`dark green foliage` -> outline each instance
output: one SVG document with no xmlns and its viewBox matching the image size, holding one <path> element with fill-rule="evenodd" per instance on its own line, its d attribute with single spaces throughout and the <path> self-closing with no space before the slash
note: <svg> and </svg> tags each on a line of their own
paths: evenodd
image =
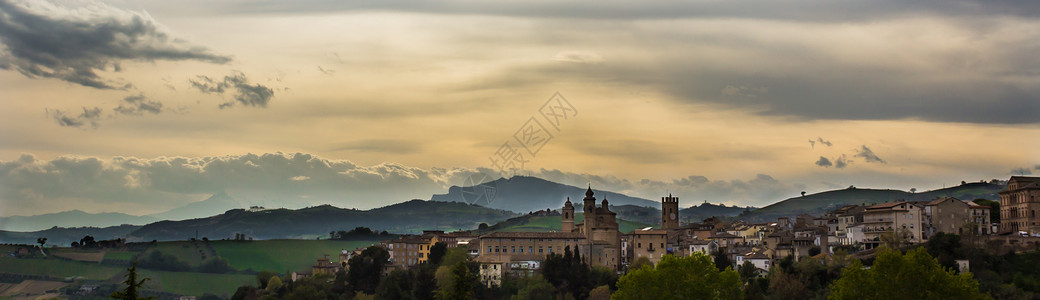
<svg viewBox="0 0 1040 300">
<path fill-rule="evenodd" d="M 811 257 L 813 257 L 820 254 L 822 251 L 820 247 L 818 246 L 813 246 L 809 249 L 808 254 Z"/>
<path fill-rule="evenodd" d="M 276 276 L 277 274 L 273 272 L 269 271 L 261 271 L 256 274 L 256 277 L 258 282 L 258 286 L 262 289 L 266 288 L 268 282 L 269 282 L 270 278 Z"/>
<path fill-rule="evenodd" d="M 127 269 L 126 279 L 122 282 L 127 286 L 121 291 L 114 292 L 110 297 L 114 299 L 132 300 L 145 299 L 155 299 L 152 297 L 139 297 L 138 292 L 146 281 L 150 280 L 150 278 L 145 278 L 138 281 L 136 269 L 137 263 L 133 263 L 131 267 Z"/>
<path fill-rule="evenodd" d="M 234 272 L 235 270 L 226 260 L 220 257 L 215 257 L 204 262 L 198 267 L 198 271 L 204 273 L 222 274 L 227 273 Z"/>
<path fill-rule="evenodd" d="M 1001 219 L 1000 210 L 1000 205 L 999 201 L 996 201 L 982 198 L 979 198 L 972 201 L 979 205 L 986 206 L 990 206 L 990 218 L 992 223 L 999 223 Z"/>
<path fill-rule="evenodd" d="M 441 262 L 444 257 L 447 253 L 447 244 L 443 242 L 436 242 L 429 250 L 428 263 L 431 265 L 438 266 Z"/>
<path fill-rule="evenodd" d="M 382 282 L 379 286 L 375 295 L 378 299 L 393 300 L 407 300 L 414 299 L 411 294 L 412 286 L 412 281 L 408 271 L 399 269 L 398 269 L 391 272 Z"/>
<path fill-rule="evenodd" d="M 854 262 L 842 271 L 842 276 L 831 285 L 830 299 L 986 299 L 979 291 L 979 284 L 970 273 L 954 274 L 953 270 L 946 270 L 929 255 L 924 248 L 920 247 L 909 251 L 904 255 L 895 250 L 881 249 L 871 269 L 866 269 L 858 262 Z"/>
<path fill-rule="evenodd" d="M 250 286 L 240 286 L 236 291 L 231 298 L 231 300 L 240 300 L 255 299 L 259 299 L 260 295 L 260 290 L 254 287 Z M 263 284 L 266 285 L 266 282 Z"/>
<path fill-rule="evenodd" d="M 694 252 L 692 256 L 680 257 L 665 255 L 654 269 L 644 267 L 637 270 L 633 270 L 620 278 L 617 284 L 618 289 L 612 299 L 742 299 L 742 284 L 736 271 L 729 269 L 720 272 L 709 256 L 699 252 Z"/>
<path fill-rule="evenodd" d="M 364 250 L 361 254 L 353 257 L 348 261 L 349 269 L 347 276 L 349 285 L 356 291 L 372 294 L 374 294 L 379 284 L 383 269 L 389 258 L 389 253 L 383 248 L 376 246 L 370 246 Z"/>
<path fill-rule="evenodd" d="M 714 263 L 716 267 L 717 267 L 719 271 L 723 271 L 728 268 L 732 268 L 733 263 L 728 257 L 727 253 L 727 249 L 724 247 L 720 247 L 714 254 Z"/>
<path fill-rule="evenodd" d="M 565 247 L 563 256 L 555 252 L 549 254 L 541 266 L 540 272 L 548 282 L 552 284 L 556 289 L 558 293 L 571 295 L 576 299 L 583 299 L 587 297 L 590 290 L 597 286 L 604 285 L 615 286 L 617 278 L 612 271 L 605 271 L 602 269 L 592 269 L 589 265 L 582 261 L 581 255 L 575 248 L 573 254 L 570 247 Z"/>
<path fill-rule="evenodd" d="M 191 268 L 186 262 L 179 260 L 176 256 L 168 254 L 164 254 L 160 251 L 154 250 L 146 257 L 138 261 L 141 267 L 147 269 L 166 271 L 189 271 Z"/>
<path fill-rule="evenodd" d="M 464 262 L 460 262 L 451 267 L 451 284 L 442 288 L 435 298 L 442 300 L 451 300 L 474 299 L 474 290 L 475 284 L 478 280 L 477 275 L 471 271 L 469 266 Z"/>
</svg>

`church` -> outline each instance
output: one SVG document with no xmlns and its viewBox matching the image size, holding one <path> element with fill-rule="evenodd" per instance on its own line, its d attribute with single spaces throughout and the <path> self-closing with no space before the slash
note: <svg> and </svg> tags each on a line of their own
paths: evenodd
<svg viewBox="0 0 1040 300">
<path fill-rule="evenodd" d="M 579 248 L 588 252 L 583 253 L 587 259 L 590 265 L 597 265 L 604 266 L 617 270 L 621 263 L 621 235 L 615 212 L 610 211 L 608 199 L 604 196 L 598 208 L 596 204 L 596 199 L 590 185 L 583 199 L 583 221 L 575 224 L 575 208 L 568 196 L 561 211 L 562 215 L 562 221 L 561 232 L 580 233 L 584 238 L 585 244 Z"/>
</svg>

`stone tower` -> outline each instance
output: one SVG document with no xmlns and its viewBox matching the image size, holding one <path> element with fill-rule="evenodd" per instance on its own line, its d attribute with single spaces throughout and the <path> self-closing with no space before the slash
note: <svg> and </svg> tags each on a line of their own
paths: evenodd
<svg viewBox="0 0 1040 300">
<path fill-rule="evenodd" d="M 567 199 L 562 209 L 562 223 L 561 232 L 572 232 L 574 229 L 574 208 L 568 196 Z"/>
<path fill-rule="evenodd" d="M 666 197 L 662 197 L 662 229 L 674 229 L 679 227 L 679 220 L 678 197 L 674 197 L 670 194 Z"/>
<path fill-rule="evenodd" d="M 595 222 L 596 220 L 596 198 L 594 197 L 594 193 L 591 189 L 590 185 L 585 194 L 586 195 L 583 199 L 583 203 L 584 219 L 583 223 L 585 228 L 583 232 L 590 233 L 592 228 L 596 226 Z"/>
</svg>

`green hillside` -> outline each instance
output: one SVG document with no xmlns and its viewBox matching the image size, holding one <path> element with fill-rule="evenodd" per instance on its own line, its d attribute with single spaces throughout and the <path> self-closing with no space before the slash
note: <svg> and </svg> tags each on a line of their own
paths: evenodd
<svg viewBox="0 0 1040 300">
<path fill-rule="evenodd" d="M 414 200 L 366 211 L 353 209 L 345 209 L 326 205 L 295 210 L 278 209 L 254 212 L 238 209 L 229 211 L 212 217 L 179 221 L 162 221 L 146 225 L 130 233 L 128 240 L 134 241 L 167 240 L 185 240 L 191 237 L 207 237 L 212 240 L 228 238 L 240 233 L 255 239 L 284 239 L 311 238 L 325 236 L 331 231 L 352 229 L 361 226 L 368 227 L 376 230 L 397 233 L 419 233 L 423 230 L 437 229 L 454 230 L 474 228 L 480 223 L 494 223 L 513 217 L 515 213 L 456 202 L 442 202 Z"/>
<path fill-rule="evenodd" d="M 870 189 L 850 187 L 846 189 L 829 191 L 798 197 L 790 198 L 756 210 L 741 214 L 738 218 L 750 221 L 769 221 L 782 216 L 791 216 L 802 214 L 819 215 L 837 208 L 848 205 L 869 205 L 897 201 L 929 201 L 941 197 L 949 196 L 964 200 L 984 199 L 999 200 L 997 193 L 1005 188 L 1004 185 L 981 182 L 974 182 L 952 187 L 917 193 L 888 189 Z"/>
<path fill-rule="evenodd" d="M 369 241 L 312 240 L 266 240 L 262 241 L 221 241 L 211 242 L 214 249 L 220 257 L 225 258 L 231 266 L 238 270 L 249 270 L 259 271 L 266 270 L 284 273 L 307 270 L 313 265 L 318 257 L 325 255 L 330 255 L 333 261 L 337 261 L 340 250 L 351 250 L 372 245 L 380 242 L 375 240 Z"/>
</svg>

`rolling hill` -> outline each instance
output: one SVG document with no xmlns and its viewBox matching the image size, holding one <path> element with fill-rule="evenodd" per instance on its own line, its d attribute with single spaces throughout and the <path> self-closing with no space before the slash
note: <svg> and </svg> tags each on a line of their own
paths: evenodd
<svg viewBox="0 0 1040 300">
<path fill-rule="evenodd" d="M 344 209 L 326 205 L 293 210 L 285 209 L 277 209 L 254 212 L 238 209 L 230 210 L 222 214 L 211 217 L 178 221 L 162 221 L 146 225 L 131 233 L 128 239 L 132 241 L 167 240 L 182 240 L 194 237 L 216 239 L 228 238 L 239 232 L 256 239 L 309 238 L 327 236 L 330 231 L 351 229 L 360 226 L 396 233 L 416 233 L 426 229 L 439 229 L 452 230 L 476 228 L 479 223 L 493 223 L 513 217 L 515 213 L 468 204 L 417 200 L 409 201 L 366 211 L 351 209 Z"/>
<path fill-rule="evenodd" d="M 909 201 L 929 201 L 941 197 L 949 196 L 964 200 L 984 199 L 999 200 L 997 193 L 1005 188 L 1005 185 L 980 182 L 974 182 L 952 187 L 916 193 L 889 189 L 868 189 L 851 187 L 846 189 L 829 191 L 798 197 L 790 198 L 756 210 L 740 215 L 740 219 L 757 222 L 774 220 L 778 217 L 802 214 L 819 215 L 831 210 L 848 205 L 868 205 L 902 200 Z"/>
<path fill-rule="evenodd" d="M 495 232 L 537 232 L 560 231 L 562 227 L 562 217 L 557 213 L 553 215 L 539 215 L 529 214 L 513 218 L 494 224 L 483 230 L 477 229 L 470 231 L 475 234 L 485 234 Z M 619 232 L 626 233 L 641 228 L 653 226 L 652 224 L 641 223 L 618 218 L 619 228 Z M 583 221 L 583 213 L 575 213 L 575 222 L 579 223 Z"/>
<path fill-rule="evenodd" d="M 581 202 L 587 187 L 577 187 L 558 183 L 534 177 L 522 176 L 515 176 L 508 179 L 502 178 L 489 182 L 467 187 L 451 186 L 446 194 L 436 194 L 431 197 L 431 201 L 473 203 L 490 208 L 506 210 L 521 213 L 549 209 L 559 209 L 569 196 L 573 202 Z M 596 190 L 593 186 L 597 199 L 603 199 L 604 195 L 612 205 L 630 205 L 648 207 L 659 207 L 658 202 L 607 191 Z"/>
<path fill-rule="evenodd" d="M 54 245 L 69 246 L 71 242 L 78 241 L 86 235 L 91 235 L 97 240 L 106 240 L 122 238 L 142 226 L 132 225 L 120 225 L 100 228 L 98 227 L 84 227 L 66 228 L 56 227 L 44 230 L 26 232 L 6 231 L 0 231 L 0 243 L 23 244 L 35 244 L 37 238 L 42 237 L 47 238 L 47 246 Z"/>
</svg>

